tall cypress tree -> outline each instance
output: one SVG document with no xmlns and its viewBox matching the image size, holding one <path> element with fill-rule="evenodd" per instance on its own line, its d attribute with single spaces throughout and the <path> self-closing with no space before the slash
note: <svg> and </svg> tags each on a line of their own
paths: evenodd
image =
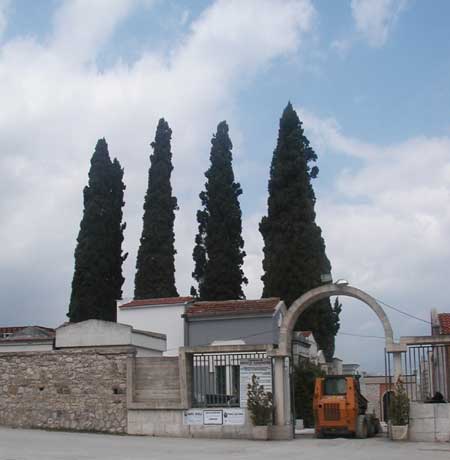
<svg viewBox="0 0 450 460">
<path fill-rule="evenodd" d="M 124 171 L 116 157 L 111 166 L 111 175 L 112 207 L 111 224 L 112 238 L 111 242 L 112 272 L 112 281 L 113 295 L 115 299 L 122 299 L 122 287 L 124 280 L 122 273 L 122 265 L 129 253 L 122 254 L 122 245 L 124 238 L 123 233 L 126 227 L 126 223 L 122 223 L 123 214 L 122 209 L 124 205 L 124 191 L 126 187 L 123 182 Z M 114 315 L 111 317 L 111 321 L 117 321 L 117 309 L 114 309 Z"/>
<path fill-rule="evenodd" d="M 205 185 L 205 190 L 200 193 L 202 208 L 197 214 L 197 218 L 199 225 L 193 253 L 195 268 L 192 275 L 198 283 L 198 297 L 203 300 L 223 300 L 244 298 L 242 283 L 248 284 L 242 269 L 245 253 L 243 249 L 241 210 L 238 199 L 242 192 L 240 184 L 235 182 L 232 166 L 232 144 L 228 134 L 229 130 L 227 123 L 223 121 L 217 126 L 217 132 L 211 140 L 210 167 L 205 174 L 207 181 Z M 197 291 L 192 287 L 191 293 L 197 296 Z"/>
<path fill-rule="evenodd" d="M 314 208 L 316 199 L 311 182 L 318 175 L 318 167 L 309 165 L 316 161 L 317 157 L 303 131 L 302 125 L 290 102 L 283 112 L 280 122 L 278 140 L 271 164 L 269 185 L 268 214 L 260 223 L 260 231 L 264 240 L 263 281 L 264 285 L 263 297 L 280 296 L 288 307 L 300 296 L 307 291 L 321 285 L 321 274 L 331 273 L 331 265 L 326 255 L 325 246 L 320 227 L 315 223 L 316 214 Z M 334 351 L 334 337 L 339 327 L 338 312 L 332 309 L 329 299 L 325 299 L 303 314 L 299 320 L 298 327 L 303 330 L 312 330 L 318 343 L 328 359 L 332 358 Z"/>
<path fill-rule="evenodd" d="M 68 315 L 71 322 L 78 322 L 93 318 L 111 321 L 116 321 L 116 300 L 121 298 L 121 288 L 124 280 L 122 276 L 122 263 L 126 256 L 122 256 L 123 230 L 125 226 L 122 222 L 123 192 L 125 187 L 122 181 L 123 177 L 123 171 L 118 160 L 111 161 L 105 139 L 100 139 L 97 143 L 91 162 L 88 185 L 84 189 L 84 211 L 80 226 L 75 253 L 75 267 Z"/>
<path fill-rule="evenodd" d="M 160 119 L 157 128 L 154 142 L 152 142 L 153 153 L 150 157 L 150 165 L 148 181 L 148 189 L 145 197 L 143 221 L 143 229 L 137 257 L 135 281 L 135 299 L 170 297 L 178 296 L 175 284 L 175 266 L 174 259 L 176 252 L 174 245 L 175 238 L 174 231 L 175 210 L 178 209 L 177 200 L 172 194 L 172 189 L 170 179 L 173 168 L 172 163 L 171 140 L 172 132 L 168 124 L 164 119 Z"/>
</svg>

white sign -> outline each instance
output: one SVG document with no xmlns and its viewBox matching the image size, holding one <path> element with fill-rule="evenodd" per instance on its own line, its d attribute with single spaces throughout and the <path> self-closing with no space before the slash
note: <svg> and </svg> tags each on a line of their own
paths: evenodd
<svg viewBox="0 0 450 460">
<path fill-rule="evenodd" d="M 223 425 L 244 425 L 245 423 L 245 410 L 243 409 L 238 408 L 234 409 L 224 409 L 223 412 Z"/>
<path fill-rule="evenodd" d="M 186 425 L 203 425 L 203 410 L 195 409 L 191 409 L 189 410 L 185 410 L 183 416 L 183 423 Z"/>
<path fill-rule="evenodd" d="M 248 384 L 251 384 L 252 377 L 254 374 L 258 378 L 259 384 L 263 386 L 266 392 L 272 392 L 272 366 L 271 359 L 263 358 L 259 359 L 256 358 L 252 359 L 242 359 L 240 362 L 240 407 L 243 408 L 247 407 L 247 400 Z"/>
<path fill-rule="evenodd" d="M 227 408 L 219 410 L 191 409 L 183 411 L 183 421 L 184 425 L 245 425 L 245 410 L 238 408 Z"/>
<path fill-rule="evenodd" d="M 203 413 L 203 424 L 206 425 L 222 425 L 223 423 L 223 411 L 221 410 L 204 410 Z"/>
</svg>

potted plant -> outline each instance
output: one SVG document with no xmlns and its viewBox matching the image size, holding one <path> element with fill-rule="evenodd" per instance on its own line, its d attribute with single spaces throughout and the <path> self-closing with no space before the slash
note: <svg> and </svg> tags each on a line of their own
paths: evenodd
<svg viewBox="0 0 450 460">
<path fill-rule="evenodd" d="M 248 390 L 247 393 L 247 407 L 250 413 L 250 417 L 253 424 L 253 439 L 266 440 L 269 438 L 269 426 L 272 422 L 272 412 L 273 406 L 272 393 L 264 391 L 264 386 L 259 384 L 259 380 L 257 376 L 253 374 L 251 383 L 247 385 Z"/>
<path fill-rule="evenodd" d="M 403 384 L 399 378 L 396 384 L 394 392 L 391 397 L 389 409 L 390 433 L 392 440 L 406 440 L 408 434 L 409 412 L 409 399 Z"/>
</svg>

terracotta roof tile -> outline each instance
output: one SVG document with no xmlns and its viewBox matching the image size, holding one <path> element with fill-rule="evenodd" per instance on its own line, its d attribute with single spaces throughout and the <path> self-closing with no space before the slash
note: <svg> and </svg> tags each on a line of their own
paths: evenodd
<svg viewBox="0 0 450 460">
<path fill-rule="evenodd" d="M 171 305 L 180 304 L 188 302 L 192 302 L 193 298 L 189 296 L 184 297 L 173 297 L 161 298 L 143 299 L 139 299 L 133 300 L 124 304 L 120 305 L 119 308 L 128 308 L 139 307 L 152 306 Z"/>
<path fill-rule="evenodd" d="M 0 327 L 0 343 L 23 342 L 46 341 L 52 340 L 55 336 L 55 331 L 54 329 L 41 326 L 23 326 L 19 327 Z M 4 333 L 9 335 L 7 337 L 3 337 Z"/>
<path fill-rule="evenodd" d="M 441 334 L 450 334 L 450 313 L 442 313 L 438 315 L 441 330 Z"/>
<path fill-rule="evenodd" d="M 25 328 L 25 326 L 20 326 L 22 327 L 0 327 L 0 334 L 12 334 L 21 330 Z"/>
<path fill-rule="evenodd" d="M 195 302 L 187 309 L 186 314 L 188 317 L 199 316 L 210 316 L 245 314 L 250 314 L 254 313 L 258 314 L 263 313 L 273 313 L 276 307 L 280 303 L 280 298 L 264 298 L 266 299 L 250 300 L 237 300 L 215 301 L 205 301 Z"/>
</svg>

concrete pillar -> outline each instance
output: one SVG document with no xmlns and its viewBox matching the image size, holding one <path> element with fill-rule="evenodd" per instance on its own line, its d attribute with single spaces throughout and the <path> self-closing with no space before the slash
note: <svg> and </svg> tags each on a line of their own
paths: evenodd
<svg viewBox="0 0 450 460">
<path fill-rule="evenodd" d="M 284 356 L 274 356 L 274 393 L 273 398 L 275 409 L 275 426 L 282 426 L 286 425 L 287 419 L 285 411 L 285 399 L 287 395 L 285 395 L 285 390 L 286 388 L 285 383 Z"/>
<path fill-rule="evenodd" d="M 403 373 L 402 368 L 402 363 L 401 359 L 402 353 L 400 352 L 394 352 L 393 355 L 394 376 L 394 383 L 396 383 Z"/>
</svg>

